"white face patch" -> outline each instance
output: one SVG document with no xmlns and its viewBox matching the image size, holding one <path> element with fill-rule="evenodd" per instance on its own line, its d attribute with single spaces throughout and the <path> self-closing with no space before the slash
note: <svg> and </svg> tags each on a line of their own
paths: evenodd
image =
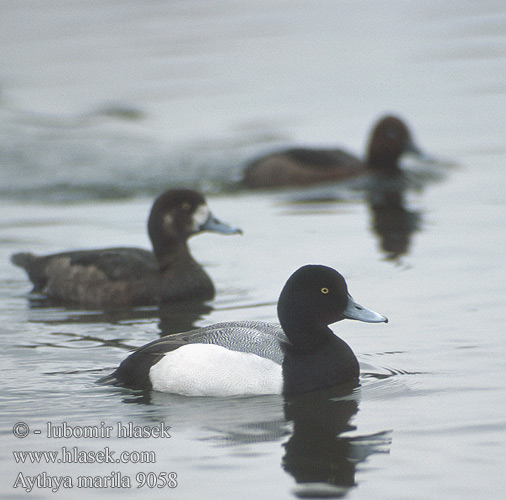
<svg viewBox="0 0 506 500">
<path fill-rule="evenodd" d="M 192 218 L 193 222 L 193 228 L 192 228 L 195 232 L 199 231 L 202 225 L 208 220 L 210 213 L 208 206 L 204 204 L 205 205 L 199 205 L 195 211 Z"/>
<path fill-rule="evenodd" d="M 173 225 L 174 220 L 172 214 L 168 213 L 164 215 L 163 220 L 163 224 L 165 228 L 171 228 Z"/>
</svg>

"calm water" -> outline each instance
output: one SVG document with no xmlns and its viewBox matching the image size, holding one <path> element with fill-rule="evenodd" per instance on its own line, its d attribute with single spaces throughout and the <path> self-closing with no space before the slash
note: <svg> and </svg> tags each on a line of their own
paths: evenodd
<svg viewBox="0 0 506 500">
<path fill-rule="evenodd" d="M 0 23 L 2 38 L 0 81 L 0 290 L 2 365 L 0 474 L 3 498 L 111 498 L 125 496 L 184 499 L 207 498 L 236 499 L 341 496 L 351 499 L 449 499 L 504 498 L 506 429 L 505 338 L 504 334 L 506 177 L 505 115 L 506 9 L 501 2 L 362 2 L 308 1 L 108 2 L 100 3 L 4 1 Z M 289 402 L 278 396 L 227 399 L 191 398 L 97 386 L 94 382 L 118 364 L 130 350 L 169 332 L 240 318 L 276 321 L 275 304 L 281 287 L 294 269 L 308 262 L 332 265 L 344 274 L 356 299 L 391 319 L 385 326 L 342 321 L 333 327 L 352 346 L 362 365 L 360 386 L 313 394 Z M 216 299 L 205 306 L 106 312 L 48 306 L 27 297 L 30 287 L 22 271 L 8 263 L 11 252 L 23 250 L 45 253 L 71 248 L 128 245 L 148 247 L 145 224 L 152 197 L 167 186 L 191 185 L 206 191 L 215 215 L 244 229 L 243 237 L 203 234 L 191 239 L 192 254 L 203 264 L 218 288 Z M 284 144 L 343 145 L 360 154 L 372 122 L 386 110 L 407 117 L 419 146 L 444 162 L 437 165 L 406 164 L 424 182 L 403 193 L 403 203 L 388 214 L 397 217 L 394 228 L 371 209 L 363 192 L 333 185 L 322 192 L 248 193 L 231 189 L 246 158 Z M 129 463 L 73 463 L 17 462 L 12 452 L 69 451 L 131 452 Z M 112 426 L 109 438 L 47 437 L 47 423 L 101 429 Z M 121 438 L 117 424 L 169 428 L 170 437 Z M 28 494 L 28 478 L 41 474 L 63 480 L 57 493 L 40 483 Z M 22 421 L 31 430 L 25 439 L 13 436 L 13 426 Z M 83 476 L 95 479 L 94 488 L 77 482 Z"/>
</svg>

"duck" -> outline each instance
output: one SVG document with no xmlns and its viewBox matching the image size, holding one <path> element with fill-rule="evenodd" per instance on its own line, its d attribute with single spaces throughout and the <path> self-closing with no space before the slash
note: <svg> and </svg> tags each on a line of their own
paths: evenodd
<svg viewBox="0 0 506 500">
<path fill-rule="evenodd" d="M 17 253 L 11 256 L 12 263 L 24 269 L 34 286 L 32 292 L 42 294 L 53 302 L 95 307 L 125 307 L 151 305 L 186 300 L 211 300 L 215 294 L 215 288 L 211 279 L 190 253 L 187 241 L 191 236 L 207 231 L 225 234 L 241 234 L 241 230 L 218 220 L 212 213 L 203 195 L 197 191 L 186 189 L 170 189 L 158 196 L 152 205 L 147 224 L 148 233 L 153 250 L 126 247 L 76 250 L 41 256 L 26 252 Z"/>
<path fill-rule="evenodd" d="M 190 396 L 210 396 L 219 397 L 276 394 L 291 396 L 336 386 L 359 379 L 359 364 L 355 355 L 347 343 L 335 335 L 328 325 L 346 319 L 373 323 L 389 322 L 386 317 L 358 304 L 349 293 L 344 277 L 333 268 L 318 264 L 309 264 L 301 267 L 291 275 L 282 289 L 277 306 L 279 324 L 259 321 L 240 321 L 219 323 L 187 332 L 170 335 L 145 344 L 125 358 L 114 372 L 100 379 L 97 383 Z"/>
<path fill-rule="evenodd" d="M 408 153 L 421 156 L 422 152 L 414 143 L 409 128 L 401 118 L 393 115 L 386 115 L 377 121 L 371 132 L 367 150 L 367 156 L 365 161 L 340 149 L 324 149 L 292 148 L 268 154 L 254 160 L 247 165 L 243 173 L 242 183 L 246 188 L 257 189 L 305 186 L 320 183 L 341 181 L 368 173 L 379 173 L 385 175 L 395 175 L 400 173 L 399 160 L 403 154 Z"/>
</svg>

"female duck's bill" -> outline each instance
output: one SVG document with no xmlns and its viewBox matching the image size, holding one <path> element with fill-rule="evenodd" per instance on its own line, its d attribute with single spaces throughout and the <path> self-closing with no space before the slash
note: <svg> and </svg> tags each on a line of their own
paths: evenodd
<svg viewBox="0 0 506 500">
<path fill-rule="evenodd" d="M 243 177 L 243 186 L 250 188 L 277 188 L 293 186 L 305 186 L 320 183 L 336 182 L 370 173 L 378 173 L 388 175 L 400 173 L 399 160 L 403 154 L 409 153 L 419 156 L 423 155 L 414 142 L 408 127 L 400 118 L 388 115 L 381 118 L 375 125 L 370 135 L 365 159 L 361 159 L 340 149 L 325 149 L 293 148 L 275 152 L 257 158 L 247 165 Z"/>
<path fill-rule="evenodd" d="M 212 281 L 202 268 L 191 256 L 187 243 L 188 238 L 205 230 L 225 234 L 241 234 L 240 230 L 216 219 L 211 212 L 203 196 L 192 190 L 176 189 L 164 192 L 153 202 L 148 221 L 148 232 L 154 251 L 137 248 L 112 248 L 72 251 L 38 257 L 30 253 L 15 253 L 11 259 L 13 263 L 25 269 L 34 286 L 33 291 L 44 294 L 53 301 L 65 303 L 76 303 L 83 306 L 100 307 L 145 305 L 183 300 L 207 300 L 214 296 L 215 290 Z"/>
<path fill-rule="evenodd" d="M 99 381 L 104 383 L 192 396 L 230 396 L 264 394 L 294 395 L 334 386 L 357 379 L 359 375 L 359 364 L 351 348 L 327 326 L 343 319 L 352 319 L 371 323 L 388 322 L 387 318 L 356 303 L 350 295 L 344 278 L 335 270 L 322 265 L 308 265 L 299 269 L 289 278 L 280 295 L 278 303 L 279 325 L 255 321 L 242 321 L 217 324 L 189 332 L 168 336 L 147 344 L 128 356 L 112 374 Z"/>
</svg>

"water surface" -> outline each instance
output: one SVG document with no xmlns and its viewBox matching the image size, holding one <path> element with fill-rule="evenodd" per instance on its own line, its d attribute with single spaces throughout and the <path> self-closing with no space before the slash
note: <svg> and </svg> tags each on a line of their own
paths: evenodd
<svg viewBox="0 0 506 500">
<path fill-rule="evenodd" d="M 504 361 L 505 206 L 504 79 L 506 9 L 496 2 L 386 2 L 230 2 L 73 3 L 27 2 L 3 2 L 0 84 L 0 293 L 2 358 L 1 433 L 2 494 L 7 498 L 106 498 L 136 494 L 148 498 L 283 498 L 330 496 L 354 499 L 501 498 L 505 487 L 503 450 L 506 443 Z M 324 263 L 342 271 L 356 300 L 390 317 L 386 326 L 341 321 L 332 328 L 350 344 L 362 363 L 360 386 L 339 388 L 288 401 L 276 395 L 251 398 L 191 398 L 97 386 L 94 381 L 114 368 L 132 349 L 167 333 L 223 321 L 245 319 L 276 321 L 275 303 L 286 278 L 305 263 Z M 30 286 L 22 271 L 9 263 L 10 254 L 23 249 L 45 254 L 63 249 L 126 245 L 149 247 L 145 225 L 152 198 L 166 187 L 184 185 L 205 190 L 215 215 L 245 230 L 241 238 L 207 234 L 192 237 L 190 249 L 215 282 L 218 296 L 206 305 L 111 312 L 50 305 L 29 297 Z M 427 165 L 406 160 L 406 168 L 419 180 L 387 214 L 373 210 L 366 194 L 354 186 L 329 186 L 322 190 L 249 193 L 235 187 L 246 159 L 286 144 L 343 145 L 361 155 L 372 122 L 384 112 L 395 112 L 406 118 L 420 147 L 445 162 Z M 13 451 L 61 451 L 62 447 L 83 451 L 154 452 L 154 463 L 16 463 Z M 171 438 L 118 438 L 47 438 L 47 423 L 72 426 L 169 425 Z M 18 474 L 36 476 L 71 477 L 73 488 L 13 488 Z M 137 487 L 137 473 L 177 473 L 176 488 Z M 97 487 L 115 472 L 130 480 L 131 487 Z M 27 438 L 15 438 L 12 427 L 22 421 L 30 427 Z M 78 476 L 98 477 L 96 487 L 77 488 Z"/>
</svg>

